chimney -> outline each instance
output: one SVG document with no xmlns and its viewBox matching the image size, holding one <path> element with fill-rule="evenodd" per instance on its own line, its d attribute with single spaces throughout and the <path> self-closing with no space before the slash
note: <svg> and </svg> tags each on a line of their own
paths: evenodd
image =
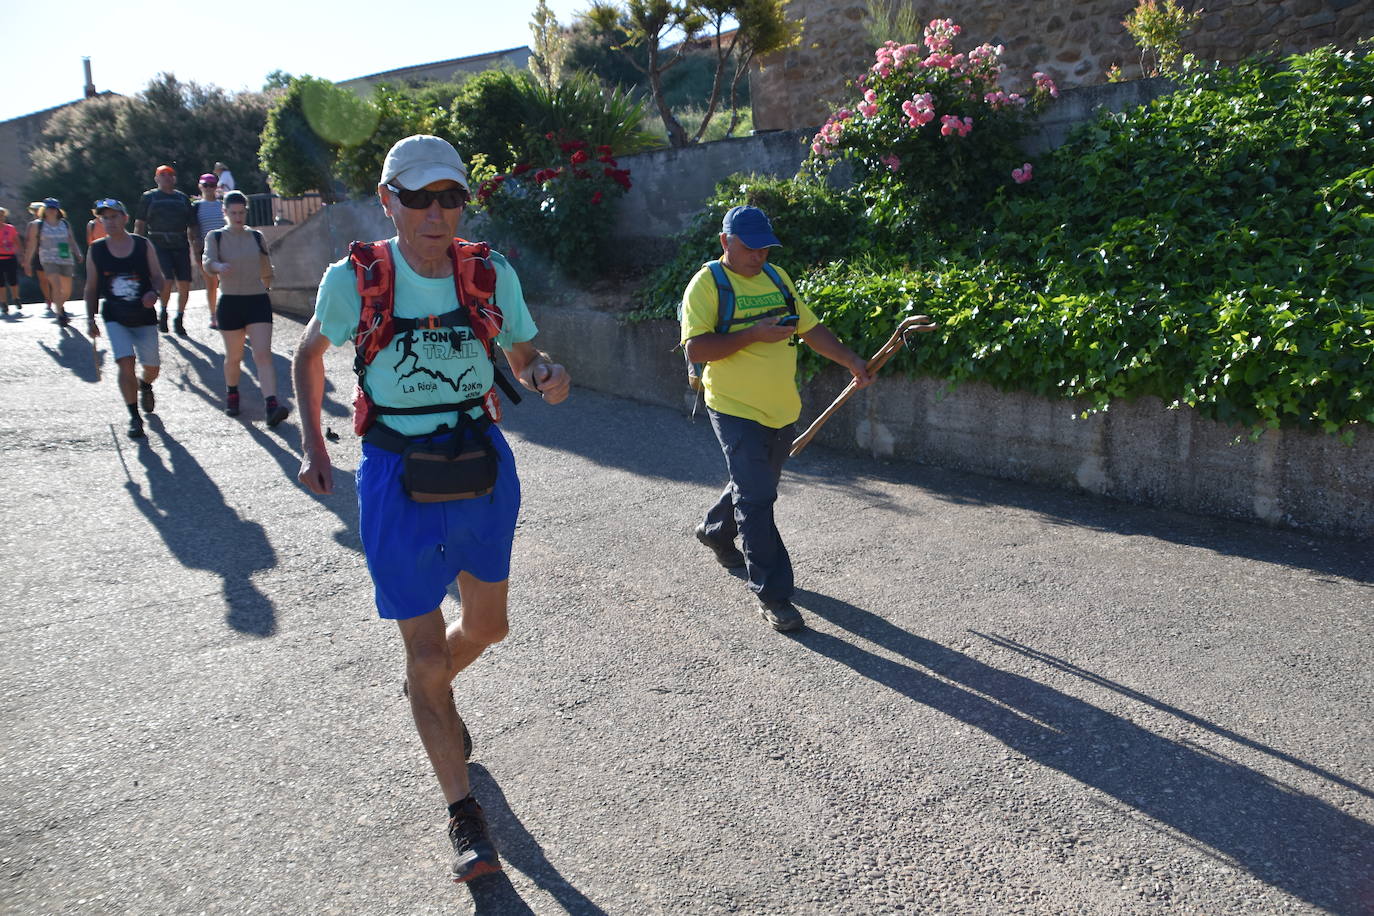
<svg viewBox="0 0 1374 916">
<path fill-rule="evenodd" d="M 90 57 L 82 57 L 85 76 L 84 94 L 86 98 L 93 98 L 97 93 L 93 81 Z"/>
</svg>

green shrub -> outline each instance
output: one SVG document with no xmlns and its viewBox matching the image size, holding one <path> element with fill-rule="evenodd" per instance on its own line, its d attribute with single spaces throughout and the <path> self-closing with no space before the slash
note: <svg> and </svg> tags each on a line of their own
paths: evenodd
<svg viewBox="0 0 1374 916">
<path fill-rule="evenodd" d="M 440 135 L 452 142 L 456 139 L 445 131 L 450 122 L 442 109 L 437 109 L 425 99 L 423 90 L 380 83 L 365 101 L 367 109 L 366 119 L 375 126 L 370 135 L 360 141 L 340 146 L 337 152 L 335 171 L 351 195 L 357 198 L 365 198 L 375 194 L 386 154 L 399 139 L 418 134 Z"/>
<path fill-rule="evenodd" d="M 892 369 L 1056 397 L 1082 398 L 1089 412 L 1108 409 L 1112 399 L 1148 396 L 1259 432 L 1282 425 L 1323 430 L 1353 441 L 1353 425 L 1374 420 L 1374 50 L 1366 45 L 1354 53 L 1323 49 L 1280 61 L 1184 75 L 1179 90 L 1141 109 L 1099 116 L 1040 162 L 1031 182 L 1002 186 L 973 223 L 948 220 L 942 211 L 911 210 L 901 233 L 873 224 L 871 188 L 830 193 L 807 181 L 763 182 L 772 195 L 758 198 L 786 246 L 775 257 L 792 272 L 803 297 L 856 352 L 872 354 L 907 313 L 930 313 L 943 327 L 895 359 Z M 683 242 L 677 260 L 653 278 L 641 316 L 669 317 L 694 269 L 719 249 L 713 238 L 724 208 L 749 198 L 753 189 L 737 176 L 721 189 Z M 804 350 L 804 370 L 813 372 L 822 360 Z"/>
</svg>

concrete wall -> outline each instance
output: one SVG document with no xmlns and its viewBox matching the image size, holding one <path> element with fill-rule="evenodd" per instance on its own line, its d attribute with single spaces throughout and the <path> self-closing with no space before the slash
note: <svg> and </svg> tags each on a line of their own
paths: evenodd
<svg viewBox="0 0 1374 916">
<path fill-rule="evenodd" d="M 986 42 L 1005 45 L 1005 87 L 1020 92 L 1036 69 L 1052 76 L 1063 88 L 1104 83 L 1106 69 L 1117 63 L 1129 79 L 1140 76 L 1139 51 L 1121 23 L 1136 5 L 1136 0 L 1062 0 L 1052 3 L 1029 0 L 893 0 L 898 6 L 916 11 L 920 22 L 952 17 L 963 29 L 955 48 L 963 51 Z M 751 95 L 756 129 L 787 129 L 820 124 L 840 102 L 854 97 L 845 85 L 873 63 L 874 42 L 867 35 L 868 12 L 866 0 L 790 0 L 788 17 L 803 20 L 803 35 L 798 47 L 765 58 L 751 74 Z M 1252 54 L 1298 52 L 1329 44 L 1350 48 L 1360 38 L 1374 36 L 1374 0 L 1181 0 L 1186 9 L 1206 9 L 1196 32 L 1184 38 L 1184 48 L 1204 60 L 1232 64 Z"/>
<path fill-rule="evenodd" d="M 315 296 L 323 270 L 330 263 L 343 257 L 350 241 L 388 238 L 394 234 L 394 228 L 374 198 L 366 201 L 348 201 L 326 206 L 304 223 L 294 227 L 274 227 L 274 233 L 282 232 L 268 242 L 275 272 L 275 281 L 272 295 L 274 307 L 295 314 L 310 314 L 313 310 Z"/>
<path fill-rule="evenodd" d="M 874 388 L 857 394 L 823 427 L 813 444 L 1115 498 L 1128 502 L 1345 536 L 1374 537 L 1374 437 L 1363 429 L 1352 448 L 1325 434 L 1269 430 L 1255 443 L 1244 430 L 1203 419 L 1190 409 L 1168 410 L 1154 398 L 1114 403 L 1109 412 L 1078 420 L 1083 404 L 997 391 L 983 384 L 967 384 L 948 392 L 943 381 L 884 376 Z M 675 323 L 663 321 L 627 325 L 613 315 L 582 308 L 553 307 L 535 310 L 540 344 L 568 367 L 577 385 L 686 412 L 691 407 Z M 823 373 L 804 388 L 801 430 L 843 389 L 848 376 L 836 370 Z"/>
</svg>

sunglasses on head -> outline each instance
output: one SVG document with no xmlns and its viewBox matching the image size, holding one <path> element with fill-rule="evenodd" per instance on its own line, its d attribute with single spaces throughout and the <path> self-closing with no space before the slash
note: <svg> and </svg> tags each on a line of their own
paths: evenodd
<svg viewBox="0 0 1374 916">
<path fill-rule="evenodd" d="M 123 212 L 123 206 L 119 201 L 112 199 L 102 199 L 95 202 L 94 210 L 99 211 L 107 209 L 111 209 L 119 212 Z"/>
<path fill-rule="evenodd" d="M 436 199 L 442 209 L 456 209 L 465 206 L 468 201 L 468 192 L 461 187 L 436 191 L 425 189 L 413 190 L 397 187 L 388 183 L 384 186 L 397 195 L 402 205 L 408 209 L 427 209 Z"/>
</svg>

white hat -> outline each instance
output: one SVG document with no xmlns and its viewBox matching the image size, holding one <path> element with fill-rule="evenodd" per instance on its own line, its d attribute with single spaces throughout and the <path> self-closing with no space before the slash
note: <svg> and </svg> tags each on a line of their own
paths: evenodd
<svg viewBox="0 0 1374 916">
<path fill-rule="evenodd" d="M 396 142 L 388 152 L 383 165 L 380 184 L 394 183 L 407 190 L 418 190 L 435 181 L 454 180 L 466 190 L 470 190 L 467 179 L 467 168 L 455 148 L 447 141 L 437 136 L 425 135 L 414 135 Z"/>
</svg>

